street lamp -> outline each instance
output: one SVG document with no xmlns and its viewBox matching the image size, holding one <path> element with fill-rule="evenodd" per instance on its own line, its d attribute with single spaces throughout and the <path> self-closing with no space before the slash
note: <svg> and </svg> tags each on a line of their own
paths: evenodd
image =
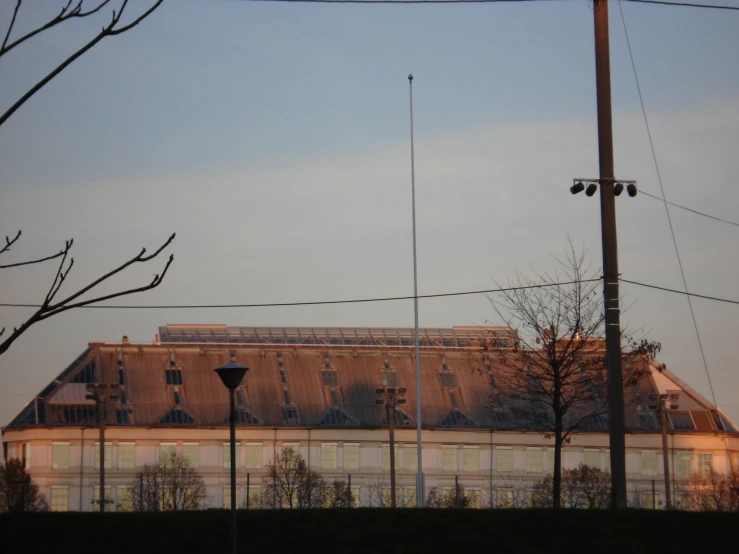
<svg viewBox="0 0 739 554">
<path fill-rule="evenodd" d="M 407 401 L 404 397 L 406 393 L 406 388 L 385 387 L 377 388 L 376 391 L 379 397 L 376 401 L 376 404 L 384 404 L 385 406 L 389 428 L 389 433 L 390 449 L 389 453 L 390 459 L 391 485 L 391 508 L 396 508 L 395 460 L 394 442 L 394 421 L 395 409 L 399 404 L 403 404 Z"/>
<path fill-rule="evenodd" d="M 248 368 L 239 364 L 234 362 L 230 362 L 214 369 L 225 386 L 229 389 L 230 405 L 230 413 L 229 417 L 230 425 L 230 482 L 231 504 L 231 550 L 232 554 L 237 554 L 236 488 L 236 466 L 235 443 L 235 422 L 236 418 L 235 409 L 235 390 L 241 383 Z"/>
</svg>

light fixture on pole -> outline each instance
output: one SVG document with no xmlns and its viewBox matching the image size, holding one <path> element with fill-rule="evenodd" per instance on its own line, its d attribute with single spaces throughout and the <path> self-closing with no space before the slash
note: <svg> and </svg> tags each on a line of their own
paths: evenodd
<svg viewBox="0 0 739 554">
<path fill-rule="evenodd" d="M 230 483 L 231 505 L 231 550 L 232 554 L 237 554 L 236 485 L 235 424 L 235 391 L 242 381 L 248 368 L 235 362 L 231 362 L 218 367 L 214 370 L 218 375 L 225 386 L 229 389 L 230 405 L 229 419 L 230 425 Z"/>
<path fill-rule="evenodd" d="M 385 408 L 389 431 L 389 450 L 391 482 L 391 508 L 396 508 L 397 504 L 396 499 L 397 498 L 396 491 L 395 451 L 394 428 L 395 410 L 397 406 L 406 402 L 405 396 L 406 392 L 406 388 L 384 387 L 375 390 L 379 397 L 376 401 L 376 404 L 384 404 Z"/>
<path fill-rule="evenodd" d="M 418 463 L 416 479 L 416 506 L 420 508 L 424 507 L 424 482 L 422 456 L 422 410 L 420 364 L 418 294 L 416 232 L 415 191 L 414 144 L 413 97 L 412 83 L 414 78 L 411 73 L 408 77 L 409 83 L 410 105 L 411 158 L 412 205 L 413 264 L 414 284 L 414 340 L 416 396 L 417 459 Z"/>
</svg>

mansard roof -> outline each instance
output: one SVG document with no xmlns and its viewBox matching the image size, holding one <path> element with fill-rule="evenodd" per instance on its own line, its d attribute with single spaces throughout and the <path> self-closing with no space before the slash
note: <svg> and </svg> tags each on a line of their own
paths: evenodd
<svg viewBox="0 0 739 554">
<path fill-rule="evenodd" d="M 228 424 L 229 396 L 213 368 L 233 360 L 250 368 L 237 392 L 237 422 L 239 426 L 375 428 L 387 425 L 384 406 L 377 404 L 377 390 L 391 378 L 393 386 L 406 389 L 406 402 L 395 416 L 397 425 L 415 425 L 416 407 L 413 329 L 236 327 L 196 325 L 170 325 L 160 328 L 155 342 L 132 343 L 125 339 L 115 342 L 94 342 L 19 413 L 7 428 L 95 425 L 94 402 L 85 398 L 88 384 L 99 383 L 118 385 L 117 398 L 108 400 L 108 425 L 157 427 L 216 427 Z M 498 370 L 482 359 L 481 342 L 493 340 L 503 349 L 516 344 L 515 330 L 498 327 L 457 327 L 450 329 L 420 329 L 422 412 L 423 428 L 489 429 L 543 431 L 542 420 L 502 406 L 491 407 L 491 395 L 500 394 L 494 373 Z M 655 371 L 626 392 L 626 428 L 632 432 L 658 432 L 660 423 L 650 406 L 650 394 L 668 393 L 675 408 L 670 413 L 670 430 L 678 432 L 738 432 L 735 426 L 715 407 L 667 370 Z M 600 415 L 581 429 L 585 432 L 607 432 L 608 418 Z"/>
</svg>

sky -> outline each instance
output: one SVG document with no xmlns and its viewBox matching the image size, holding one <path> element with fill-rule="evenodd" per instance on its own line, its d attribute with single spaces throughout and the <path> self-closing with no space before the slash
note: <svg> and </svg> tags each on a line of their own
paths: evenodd
<svg viewBox="0 0 739 554">
<path fill-rule="evenodd" d="M 413 287 L 408 73 L 413 73 L 419 295 L 490 288 L 522 273 L 553 270 L 571 238 L 600 267 L 599 201 L 568 192 L 573 178 L 598 176 L 592 7 L 584 0 L 472 5 L 318 5 L 219 0 L 168 1 L 132 31 L 103 40 L 39 92 L 0 127 L 0 235 L 24 234 L 3 263 L 47 255 L 73 236 L 75 265 L 63 290 L 71 292 L 146 248 L 153 250 L 174 231 L 178 235 L 168 250 L 176 257 L 161 287 L 116 304 L 208 304 L 312 301 L 411 295 Z M 667 200 L 723 218 L 739 222 L 738 156 L 739 138 L 739 12 L 624 3 L 623 10 Z M 94 340 L 150 341 L 167 322 L 252 326 L 413 327 L 413 301 L 366 304 L 240 309 L 74 310 L 34 325 L 0 357 L 0 425 L 6 424 Z M 625 322 L 663 345 L 659 359 L 707 398 L 712 396 L 685 296 L 624 284 Z M 610 5 L 615 176 L 638 181 L 640 190 L 661 195 L 617 2 Z M 663 203 L 645 196 L 617 198 L 620 270 L 625 279 L 678 289 L 683 286 Z M 692 292 L 738 300 L 739 228 L 671 207 L 670 212 L 688 285 Z M 42 34 L 0 59 L 0 112 L 99 29 L 111 15 L 104 10 L 94 18 L 71 21 Z M 695 298 L 694 309 L 717 404 L 739 423 L 739 384 L 736 343 L 739 307 Z M 445 327 L 500 323 L 483 295 L 420 300 L 420 326 Z M 57 269 L 53 263 L 2 271 L 0 302 L 41 302 Z M 116 277 L 101 293 L 148 283 L 166 262 L 164 256 Z M 55 15 L 63 2 L 47 1 L 22 6 L 17 33 Z M 19 326 L 30 310 L 0 306 L 0 327 Z M 4 34 L 14 3 L 1 2 L 0 29 Z M 128 20 L 151 2 L 132 0 Z"/>
</svg>

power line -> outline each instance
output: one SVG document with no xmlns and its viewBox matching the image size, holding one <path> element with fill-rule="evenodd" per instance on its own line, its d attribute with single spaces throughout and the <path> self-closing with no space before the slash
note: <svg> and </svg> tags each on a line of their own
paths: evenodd
<svg viewBox="0 0 739 554">
<path fill-rule="evenodd" d="M 554 1 L 552 0 L 246 0 L 253 2 L 317 4 L 429 4 L 473 4 L 496 3 L 516 3 L 540 1 Z M 731 10 L 739 10 L 739 7 L 731 6 L 706 4 L 679 2 L 674 2 L 663 0 L 624 0 L 629 2 L 686 7 Z"/>
<path fill-rule="evenodd" d="M 209 309 L 287 307 L 344 304 L 384 302 L 392 301 L 411 300 L 415 298 L 414 296 L 397 296 L 395 297 L 384 297 L 321 301 L 242 304 L 205 304 L 183 305 L 95 305 L 81 306 L 80 309 Z M 444 293 L 418 295 L 418 299 L 425 299 L 507 292 L 570 285 L 574 284 L 601 281 L 602 277 L 592 279 L 513 287 Z M 638 286 L 709 300 L 733 304 L 739 304 L 739 300 L 735 300 L 683 291 L 621 278 L 622 282 Z M 0 303 L 0 307 L 31 308 L 37 308 L 41 305 L 22 303 Z"/>
<path fill-rule="evenodd" d="M 245 304 L 180 305 L 96 305 L 80 306 L 80 308 L 97 309 L 193 309 L 216 308 L 252 308 L 275 307 L 307 306 L 324 305 L 381 302 L 407 300 L 413 300 L 416 296 L 409 296 L 385 297 L 356 299 L 318 301 L 300 302 L 288 302 Z M 562 286 L 590 282 L 600 281 L 601 277 L 592 279 L 503 288 L 420 295 L 416 298 L 423 299 L 494 293 Z M 39 304 L 15 303 L 0 303 L 0 307 L 11 307 L 40 308 Z"/>
<path fill-rule="evenodd" d="M 685 293 L 694 327 L 702 360 L 706 375 L 714 406 L 718 406 L 699 330 L 694 310 L 692 304 L 691 295 L 688 291 L 688 287 L 686 278 L 673 225 L 656 154 L 652 138 L 642 94 L 629 37 L 623 12 L 621 0 L 619 0 L 618 4 L 625 34 L 629 53 L 647 133 L 663 201 L 681 276 Z"/>
<path fill-rule="evenodd" d="M 720 222 L 739 227 L 739 223 L 724 219 L 701 212 L 697 210 L 680 205 L 673 202 L 666 201 L 664 198 L 660 198 L 659 196 L 653 195 L 640 189 L 638 192 L 661 202 L 666 202 L 666 203 L 681 209 L 691 212 L 695 214 L 715 220 Z"/>
</svg>

